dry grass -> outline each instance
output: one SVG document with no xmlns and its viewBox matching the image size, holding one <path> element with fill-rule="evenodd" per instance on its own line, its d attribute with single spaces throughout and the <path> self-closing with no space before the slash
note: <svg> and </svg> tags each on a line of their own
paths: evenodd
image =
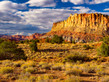
<svg viewBox="0 0 109 82">
<path fill-rule="evenodd" d="M 0 70 L 1 75 L 2 74 L 13 73 L 13 70 L 15 70 L 11 67 L 1 67 Z"/>
<path fill-rule="evenodd" d="M 13 82 L 13 81 L 20 82 L 36 82 L 40 81 L 45 82 L 66 82 L 82 82 L 86 81 L 95 82 L 99 81 L 103 82 L 108 80 L 108 76 L 109 72 L 108 73 L 109 68 L 109 64 L 108 60 L 107 62 L 103 61 L 108 59 L 107 58 L 103 58 L 96 55 L 96 47 L 92 45 L 96 45 L 98 43 L 84 43 L 72 44 L 68 43 L 66 44 L 62 44 L 38 43 L 38 51 L 36 52 L 31 52 L 30 48 L 29 48 L 28 44 L 19 44 L 19 47 L 23 49 L 28 58 L 27 61 L 20 60 L 18 61 L 14 61 L 8 60 L 0 61 L 0 76 L 2 81 L 5 80 L 6 82 L 9 80 Z M 71 55 L 73 54 L 73 59 L 70 59 L 75 62 L 70 62 L 68 61 L 63 63 L 63 60 L 69 56 L 70 55 Z M 92 47 L 94 48 L 92 49 L 93 48 L 87 50 L 83 48 L 83 45 L 88 45 Z M 86 57 L 90 58 L 90 61 L 86 61 Z M 78 52 L 82 54 L 80 55 L 75 54 L 73 53 L 78 53 Z M 105 80 L 101 80 L 104 76 Z M 77 58 L 77 57 L 81 59 L 75 59 L 75 57 Z M 96 78 L 97 76 L 97 80 Z M 11 77 L 13 78 L 10 78 Z"/>
</svg>

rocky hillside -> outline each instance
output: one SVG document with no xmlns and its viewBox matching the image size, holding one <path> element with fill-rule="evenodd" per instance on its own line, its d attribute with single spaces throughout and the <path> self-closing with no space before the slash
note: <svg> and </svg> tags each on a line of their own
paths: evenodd
<svg viewBox="0 0 109 82">
<path fill-rule="evenodd" d="M 93 14 L 76 14 L 72 15 L 72 14 L 67 18 L 69 19 L 60 22 L 54 23 L 51 31 L 68 30 L 66 31 L 78 32 L 87 33 L 101 35 L 104 33 L 105 33 L 109 34 L 109 16 L 108 15 L 104 15 L 95 13 L 96 14 L 91 13 Z"/>
<path fill-rule="evenodd" d="M 24 40 L 29 39 L 27 40 L 36 39 L 44 35 L 44 34 L 35 33 L 29 36 L 19 35 L 10 35 L 12 36 L 6 35 L 0 35 L 0 38 L 10 39 L 11 40 L 15 40 L 19 41 L 20 40 Z"/>
<path fill-rule="evenodd" d="M 72 15 L 72 14 L 69 16 L 67 20 L 62 21 L 54 23 L 53 24 L 52 30 L 48 33 L 47 32 L 48 37 L 50 35 L 58 34 L 56 35 L 62 35 L 63 37 L 67 37 L 67 39 L 69 35 L 70 37 L 69 41 L 71 38 L 85 40 L 89 41 L 90 40 L 99 40 L 102 36 L 109 35 L 109 16 L 107 15 L 100 14 L 96 13 L 86 14 L 86 13 L 84 14 L 76 14 Z"/>
</svg>

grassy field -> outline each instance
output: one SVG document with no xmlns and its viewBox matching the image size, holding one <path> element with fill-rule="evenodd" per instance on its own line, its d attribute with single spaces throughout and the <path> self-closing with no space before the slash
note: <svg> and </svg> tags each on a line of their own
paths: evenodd
<svg viewBox="0 0 109 82">
<path fill-rule="evenodd" d="M 107 57 L 102 57 L 97 55 L 97 49 L 101 43 L 102 42 L 96 42 L 92 43 L 79 43 L 73 44 L 69 43 L 65 44 L 60 44 L 42 43 L 37 43 L 38 48 L 37 52 L 32 52 L 28 44 L 18 44 L 18 47 L 23 49 L 27 57 L 27 59 L 26 61 L 22 60 L 17 61 L 5 60 L 0 61 L 0 82 L 108 82 L 109 80 L 109 58 Z"/>
</svg>

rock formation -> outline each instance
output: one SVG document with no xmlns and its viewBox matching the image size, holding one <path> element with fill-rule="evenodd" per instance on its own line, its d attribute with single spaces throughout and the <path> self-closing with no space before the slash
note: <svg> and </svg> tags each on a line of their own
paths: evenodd
<svg viewBox="0 0 109 82">
<path fill-rule="evenodd" d="M 86 14 L 76 14 L 72 15 L 72 14 L 69 16 L 67 20 L 62 21 L 54 23 L 53 22 L 53 26 L 50 32 L 47 33 L 48 36 L 51 35 L 55 34 L 64 36 L 68 38 L 67 40 L 69 40 L 73 38 L 76 39 L 84 39 L 89 41 L 90 40 L 98 40 L 103 36 L 109 35 L 109 16 L 107 15 L 100 14 L 94 13 L 88 14 L 84 13 Z M 69 35 L 70 37 L 70 38 L 68 37 Z"/>
<path fill-rule="evenodd" d="M 54 23 L 51 31 L 68 30 L 66 31 L 78 32 L 87 33 L 101 35 L 104 33 L 109 34 L 109 16 L 108 15 L 104 15 L 95 13 L 96 14 L 91 13 L 93 14 L 76 14 L 72 15 L 72 14 L 67 18 L 69 19 L 60 22 Z"/>
<path fill-rule="evenodd" d="M 29 39 L 27 40 L 36 39 L 44 35 L 44 34 L 35 33 L 29 36 L 19 35 L 9 35 L 11 36 L 7 35 L 0 35 L 0 38 L 8 39 L 13 40 L 19 41 L 20 40 L 24 40 Z"/>
</svg>

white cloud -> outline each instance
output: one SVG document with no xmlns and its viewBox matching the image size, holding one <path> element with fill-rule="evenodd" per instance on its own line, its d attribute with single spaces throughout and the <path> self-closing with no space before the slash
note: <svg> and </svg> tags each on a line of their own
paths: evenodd
<svg viewBox="0 0 109 82">
<path fill-rule="evenodd" d="M 88 8 L 89 7 L 78 6 L 77 7 L 73 7 L 73 9 L 79 10 L 76 12 L 81 13 L 88 13 L 91 12 L 89 13 L 95 12 L 95 11 Z"/>
<path fill-rule="evenodd" d="M 78 4 L 83 4 L 84 2 L 84 0 L 71 0 L 69 1 L 77 5 Z"/>
<path fill-rule="evenodd" d="M 109 2 L 109 0 L 94 0 L 89 3 L 91 4 L 98 4 L 102 3 Z"/>
<path fill-rule="evenodd" d="M 19 9 L 26 9 L 26 5 L 24 4 L 20 4 L 14 3 L 10 1 L 1 1 L 0 4 L 0 12 L 6 12 L 4 13 L 8 12 L 7 13 L 11 12 L 15 12 Z"/>
<path fill-rule="evenodd" d="M 70 0 L 62 0 L 62 2 L 68 2 Z"/>
<path fill-rule="evenodd" d="M 83 4 L 84 2 L 84 0 L 60 0 L 63 2 L 68 2 L 68 1 L 75 4 L 75 5 L 79 4 Z"/>
<path fill-rule="evenodd" d="M 105 8 L 107 9 L 104 9 L 104 11 L 109 11 L 109 8 Z"/>
<path fill-rule="evenodd" d="M 48 30 L 48 32 L 51 28 L 54 22 L 63 21 L 61 20 L 66 20 L 68 16 L 69 18 L 70 14 L 79 13 L 87 13 L 94 12 L 94 10 L 92 10 L 87 7 L 87 8 L 80 6 L 77 7 L 73 7 L 74 9 L 75 10 L 63 9 L 46 9 L 48 8 L 42 9 L 32 9 L 28 11 L 24 12 L 20 12 L 22 11 L 16 13 L 16 15 L 20 16 L 22 19 L 22 24 L 28 25 L 32 25 L 32 26 L 36 27 L 36 26 L 41 29 Z"/>
<path fill-rule="evenodd" d="M 85 4 L 83 3 L 90 4 L 98 4 L 102 3 L 109 2 L 109 0 L 91 0 L 93 1 L 89 0 L 60 0 L 63 2 L 68 2 L 68 1 L 76 5 L 81 4 Z"/>
<path fill-rule="evenodd" d="M 9 23 L 13 24 L 17 24 L 21 22 L 22 19 L 18 16 L 13 13 L 15 13 L 19 11 L 17 10 L 22 10 L 27 8 L 25 4 L 20 4 L 9 1 L 0 1 L 0 25 L 1 27 L 4 23 L 4 26 L 6 23 L 6 25 Z M 2 23 L 2 24 L 1 25 L 1 23 Z M 8 27 L 9 26 L 7 26 L 7 27 Z"/>
<path fill-rule="evenodd" d="M 43 7 L 55 7 L 56 6 L 56 2 L 55 4 L 54 0 L 30 0 L 26 3 L 30 5 L 28 6 L 32 6 Z"/>
<path fill-rule="evenodd" d="M 36 26 L 40 28 L 41 29 L 46 29 L 50 30 L 51 28 L 53 23 L 58 21 L 65 20 L 72 12 L 72 14 L 75 13 L 75 10 L 61 9 L 34 9 L 24 12 L 17 12 L 17 16 L 18 15 L 23 19 L 22 23 L 25 24 Z"/>
</svg>

